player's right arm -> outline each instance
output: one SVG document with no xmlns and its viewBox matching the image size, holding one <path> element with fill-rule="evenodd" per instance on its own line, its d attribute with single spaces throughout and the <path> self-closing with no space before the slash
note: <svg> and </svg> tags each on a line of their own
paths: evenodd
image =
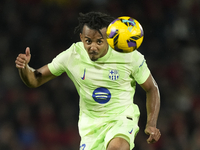
<svg viewBox="0 0 200 150">
<path fill-rule="evenodd" d="M 16 62 L 16 68 L 18 68 L 19 72 L 19 74 L 23 82 L 29 87 L 34 88 L 38 87 L 43 84 L 49 81 L 50 80 L 55 78 L 56 76 L 51 73 L 47 65 L 44 66 L 38 69 L 37 70 L 30 67 L 29 67 L 28 63 L 29 63 L 31 58 L 30 49 L 31 48 L 27 47 L 25 53 L 26 54 L 19 54 L 17 58 L 16 59 L 15 64 Z"/>
</svg>

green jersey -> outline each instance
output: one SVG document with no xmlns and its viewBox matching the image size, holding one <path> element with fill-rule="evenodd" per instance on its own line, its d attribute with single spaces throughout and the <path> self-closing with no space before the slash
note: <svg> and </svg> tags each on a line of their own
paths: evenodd
<svg viewBox="0 0 200 150">
<path fill-rule="evenodd" d="M 94 118 L 99 117 L 109 117 L 112 115 L 120 114 L 122 112 L 131 105 L 133 104 L 133 98 L 135 91 L 136 83 L 141 84 L 145 82 L 148 77 L 150 73 L 145 61 L 144 57 L 141 53 L 136 50 L 130 53 L 121 53 L 117 52 L 110 47 L 109 48 L 107 54 L 96 61 L 91 61 L 86 50 L 85 50 L 82 42 L 78 42 L 73 44 L 70 48 L 64 51 L 54 58 L 52 62 L 48 64 L 49 69 L 53 75 L 58 76 L 65 72 L 71 79 L 74 83 L 79 94 L 80 98 L 80 114 L 82 113 L 86 114 L 90 117 Z"/>
</svg>

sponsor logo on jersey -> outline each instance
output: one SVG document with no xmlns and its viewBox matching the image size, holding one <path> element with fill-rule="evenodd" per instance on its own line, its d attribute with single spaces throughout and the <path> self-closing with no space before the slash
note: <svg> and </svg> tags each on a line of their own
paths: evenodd
<svg viewBox="0 0 200 150">
<path fill-rule="evenodd" d="M 109 79 L 115 81 L 113 80 L 117 80 L 119 77 L 119 75 L 118 70 L 109 70 Z"/>
<path fill-rule="evenodd" d="M 86 69 L 84 69 L 84 72 L 82 77 L 80 78 L 83 80 L 85 80 L 85 77 Z"/>
<path fill-rule="evenodd" d="M 92 96 L 95 101 L 101 104 L 104 104 L 110 101 L 111 97 L 111 93 L 110 92 L 107 88 L 101 87 L 96 89 L 93 91 L 93 92 Z"/>
</svg>

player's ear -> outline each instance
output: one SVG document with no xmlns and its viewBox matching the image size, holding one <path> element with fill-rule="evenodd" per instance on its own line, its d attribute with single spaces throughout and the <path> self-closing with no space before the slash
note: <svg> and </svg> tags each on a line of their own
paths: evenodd
<svg viewBox="0 0 200 150">
<path fill-rule="evenodd" d="M 80 39 L 83 43 L 83 38 L 81 32 L 80 35 Z"/>
</svg>

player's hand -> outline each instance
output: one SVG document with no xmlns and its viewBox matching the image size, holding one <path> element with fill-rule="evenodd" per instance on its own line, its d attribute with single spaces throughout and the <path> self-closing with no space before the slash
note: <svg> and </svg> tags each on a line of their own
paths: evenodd
<svg viewBox="0 0 200 150">
<path fill-rule="evenodd" d="M 161 134 L 159 130 L 160 129 L 158 129 L 155 127 L 147 126 L 145 130 L 145 133 L 150 136 L 149 137 L 147 140 L 147 142 L 148 144 L 157 142 L 160 138 Z"/>
<path fill-rule="evenodd" d="M 19 54 L 15 61 L 16 67 L 16 68 L 21 69 L 25 68 L 25 66 L 29 63 L 31 58 L 30 49 L 28 46 L 25 51 L 25 54 Z"/>
</svg>

